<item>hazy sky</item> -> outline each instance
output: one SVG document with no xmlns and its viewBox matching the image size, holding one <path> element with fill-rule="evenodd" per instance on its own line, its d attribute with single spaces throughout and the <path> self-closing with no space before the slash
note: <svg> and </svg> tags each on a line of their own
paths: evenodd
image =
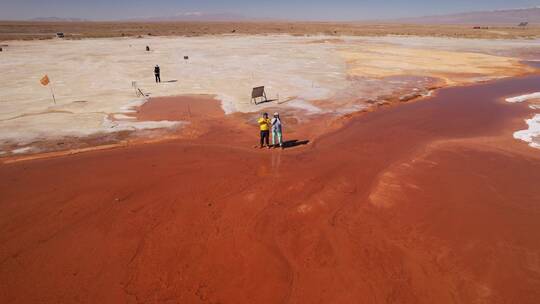
<svg viewBox="0 0 540 304">
<path fill-rule="evenodd" d="M 253 17 L 305 20 L 358 20 L 415 16 L 482 10 L 535 7 L 540 5 L 540 0 L 181 0 L 34 0 L 0 0 L 0 19 L 26 19 L 38 17 L 67 17 L 105 20 L 160 16 L 169 16 L 177 14 L 194 13 L 233 13 Z"/>
</svg>

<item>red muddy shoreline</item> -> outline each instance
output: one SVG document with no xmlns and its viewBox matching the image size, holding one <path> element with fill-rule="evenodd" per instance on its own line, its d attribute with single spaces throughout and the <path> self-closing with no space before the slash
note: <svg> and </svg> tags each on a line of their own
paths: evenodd
<svg viewBox="0 0 540 304">
<path fill-rule="evenodd" d="M 224 117 L 208 102 L 190 108 L 192 133 L 164 142 L 0 165 L 0 301 L 4 303 L 58 302 L 121 303 L 537 303 L 540 299 L 540 186 L 540 158 L 538 151 L 512 138 L 512 132 L 523 127 L 523 119 L 531 113 L 525 104 L 505 104 L 500 97 L 526 92 L 537 87 L 540 76 L 528 76 L 475 86 L 442 89 L 433 97 L 352 117 L 341 127 L 307 144 L 282 151 L 253 149 L 258 134 L 249 117 Z M 162 99 L 141 107 L 141 118 L 164 117 L 163 109 L 170 109 L 167 115 L 185 116 L 187 102 Z M 313 140 L 321 126 L 288 123 L 285 112 L 286 139 Z"/>
</svg>

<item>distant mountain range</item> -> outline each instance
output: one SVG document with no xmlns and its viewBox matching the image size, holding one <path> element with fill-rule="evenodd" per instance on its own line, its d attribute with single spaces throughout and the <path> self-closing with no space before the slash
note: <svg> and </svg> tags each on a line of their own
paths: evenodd
<svg viewBox="0 0 540 304">
<path fill-rule="evenodd" d="M 139 18 L 132 18 L 128 21 L 189 21 L 208 21 L 206 22 L 215 21 L 219 22 L 234 21 L 238 21 L 257 20 L 254 18 L 249 18 L 243 15 L 231 13 L 214 13 L 192 12 L 182 12 L 174 15 L 168 16 L 145 17 Z"/>
<path fill-rule="evenodd" d="M 427 16 L 422 17 L 404 18 L 390 21 L 419 24 L 457 24 L 486 25 L 509 24 L 516 25 L 522 22 L 527 22 L 530 24 L 540 24 L 540 7 L 535 8 L 499 10 L 491 11 L 484 11 L 463 13 L 443 15 Z"/>
<path fill-rule="evenodd" d="M 86 22 L 91 20 L 79 18 L 69 18 L 51 17 L 40 17 L 36 18 L 33 18 L 28 21 L 47 22 Z"/>
<path fill-rule="evenodd" d="M 184 12 L 169 16 L 167 16 L 138 17 L 110 21 L 122 21 L 145 22 L 158 22 L 167 21 L 171 22 L 176 21 L 224 21 L 222 22 L 231 21 L 236 21 L 259 20 L 254 18 L 249 18 L 243 15 L 231 13 L 213 13 L 191 12 Z M 29 19 L 28 21 L 45 22 L 83 22 L 92 21 L 92 20 L 77 18 L 44 17 L 42 17 Z"/>
</svg>

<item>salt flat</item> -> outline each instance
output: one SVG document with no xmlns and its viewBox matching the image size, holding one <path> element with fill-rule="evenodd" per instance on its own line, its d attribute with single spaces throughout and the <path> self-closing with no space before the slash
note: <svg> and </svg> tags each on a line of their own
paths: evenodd
<svg viewBox="0 0 540 304">
<path fill-rule="evenodd" d="M 222 106 L 226 113 L 258 111 L 267 106 L 305 108 L 310 113 L 327 112 L 346 113 L 366 107 L 374 101 L 384 101 L 412 94 L 426 94 L 433 86 L 455 85 L 527 73 L 531 69 L 520 63 L 520 53 L 538 49 L 538 40 L 485 40 L 401 37 L 340 37 L 272 35 L 264 36 L 223 35 L 225 36 L 120 38 L 69 40 L 29 41 L 13 41 L 0 55 L 0 69 L 8 72 L 0 74 L 0 139 L 4 155 L 13 151 L 14 145 L 19 149 L 33 142 L 68 136 L 81 136 L 135 129 L 170 127 L 178 123 L 167 121 L 139 123 L 124 116 L 145 101 L 136 95 L 132 82 L 151 97 L 190 94 L 212 94 L 222 101 Z M 266 85 L 268 97 L 275 102 L 256 106 L 250 103 L 251 87 Z M 53 103 L 49 89 L 40 85 L 38 80 L 45 74 L 49 75 L 55 93 L 57 104 Z M 163 83 L 154 83 L 153 66 L 160 64 Z M 145 51 L 147 44 L 151 49 L 150 53 Z"/>
</svg>

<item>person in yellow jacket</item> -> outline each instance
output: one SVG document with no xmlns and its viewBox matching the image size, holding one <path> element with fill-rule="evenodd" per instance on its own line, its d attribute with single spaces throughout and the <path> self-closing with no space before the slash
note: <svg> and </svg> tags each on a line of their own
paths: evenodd
<svg viewBox="0 0 540 304">
<path fill-rule="evenodd" d="M 261 118 L 258 119 L 258 123 L 260 128 L 260 148 L 263 148 L 265 143 L 268 148 L 271 148 L 269 144 L 269 139 L 271 122 L 268 116 L 268 113 L 263 113 Z"/>
</svg>

